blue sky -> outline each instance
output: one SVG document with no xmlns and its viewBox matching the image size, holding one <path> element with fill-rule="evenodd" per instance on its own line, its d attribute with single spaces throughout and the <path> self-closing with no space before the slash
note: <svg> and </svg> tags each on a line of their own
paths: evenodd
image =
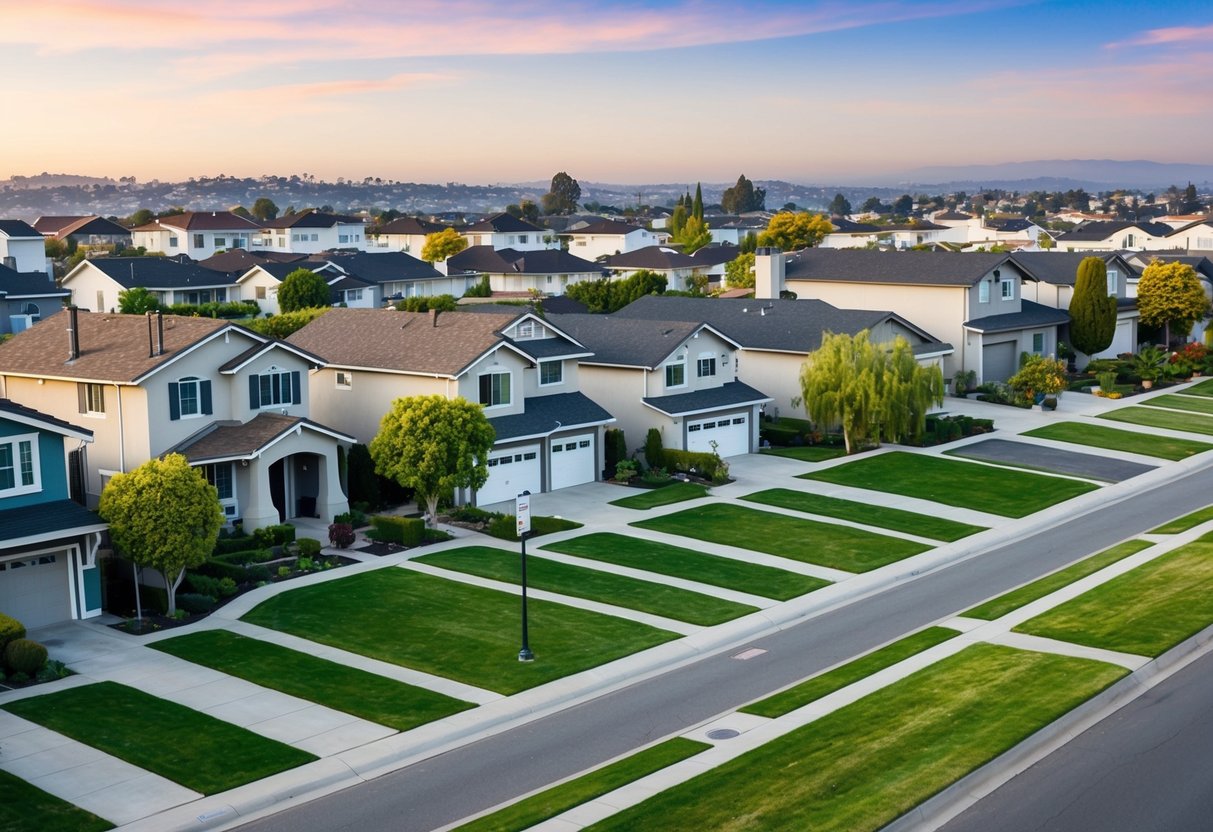
<svg viewBox="0 0 1213 832">
<path fill-rule="evenodd" d="M 742 171 L 751 177 L 838 183 L 925 166 L 1059 158 L 1110 158 L 1213 163 L 1213 7 L 1206 3 L 1056 2 L 807 2 L 686 0 L 573 4 L 531 0 L 469 0 L 366 3 L 349 0 L 211 0 L 185 8 L 155 0 L 43 0 L 4 10 L 0 32 L 0 71 L 18 81 L 7 95 L 8 126 L 0 135 L 0 177 L 49 171 L 175 179 L 195 175 L 309 172 L 323 178 L 376 176 L 415 181 L 497 182 L 547 178 L 558 169 L 595 181 L 728 181 Z"/>
</svg>

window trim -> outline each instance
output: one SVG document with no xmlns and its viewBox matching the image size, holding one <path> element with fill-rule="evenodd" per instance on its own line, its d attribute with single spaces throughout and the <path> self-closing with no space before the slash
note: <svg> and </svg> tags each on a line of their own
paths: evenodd
<svg viewBox="0 0 1213 832">
<path fill-rule="evenodd" d="M 539 386 L 544 387 L 556 386 L 564 383 L 563 372 L 563 361 L 559 359 L 540 361 L 538 366 Z M 545 381 L 545 369 L 554 365 L 558 371 L 558 377 L 554 380 Z"/>
<path fill-rule="evenodd" d="M 686 356 L 684 355 L 675 360 L 666 362 L 663 366 L 663 379 L 665 389 L 675 389 L 686 387 L 688 382 L 686 370 L 687 366 Z M 681 375 L 681 382 L 674 384 L 670 383 L 671 371 L 675 368 L 679 368 Z"/>
<path fill-rule="evenodd" d="M 302 403 L 301 374 L 296 370 L 286 370 L 272 365 L 261 372 L 249 374 L 249 405 L 251 410 L 261 410 L 271 408 L 285 408 Z M 275 375 L 288 376 L 291 388 L 289 400 L 272 402 L 262 398 L 261 378 L 267 378 Z M 274 385 L 271 380 L 270 385 L 270 391 L 272 394 Z M 278 390 L 280 399 L 282 390 L 280 382 Z"/>
<path fill-rule="evenodd" d="M 0 438 L 0 448 L 9 448 L 11 466 L 0 470 L 11 470 L 14 484 L 9 488 L 0 487 L 0 497 L 9 497 L 42 492 L 39 438 L 38 432 L 23 434 L 16 434 Z M 30 483 L 24 483 L 25 468 L 22 450 L 22 444 L 28 444 L 29 452 L 29 469 Z"/>
<path fill-rule="evenodd" d="M 983 280 L 979 282 L 978 291 L 978 303 L 988 303 L 990 298 L 989 283 L 988 281 Z"/>
<path fill-rule="evenodd" d="M 99 383 L 87 382 L 78 382 L 78 411 L 83 415 L 96 418 L 105 418 L 105 386 Z"/>
<path fill-rule="evenodd" d="M 1013 281 L 1009 279 L 1000 279 L 1000 297 L 1001 301 L 1014 300 L 1015 297 Z"/>
<path fill-rule="evenodd" d="M 512 373 L 507 369 L 500 370 L 490 370 L 478 375 L 478 402 L 487 410 L 509 407 L 512 403 Z M 493 402 L 495 392 L 499 395 L 503 390 L 498 383 L 496 392 L 493 388 L 495 384 L 491 379 L 505 377 L 504 397 L 499 401 Z M 486 402 L 485 378 L 490 379 L 487 400 Z"/>
<path fill-rule="evenodd" d="M 170 412 L 170 421 L 201 418 L 205 416 L 213 415 L 213 406 L 211 380 L 202 377 L 188 376 L 169 383 L 168 389 Z M 195 411 L 187 414 L 184 406 L 185 402 L 184 395 L 187 387 L 193 387 L 194 393 Z"/>
<path fill-rule="evenodd" d="M 345 370 L 337 370 L 334 374 L 334 380 L 335 388 L 341 390 L 352 390 L 352 372 Z"/>
<path fill-rule="evenodd" d="M 697 357 L 696 364 L 696 378 L 714 378 L 718 375 L 719 369 L 719 363 L 716 355 L 713 351 L 712 353 L 702 353 Z M 705 362 L 711 362 L 711 372 L 707 373 L 703 372 L 703 366 Z"/>
</svg>

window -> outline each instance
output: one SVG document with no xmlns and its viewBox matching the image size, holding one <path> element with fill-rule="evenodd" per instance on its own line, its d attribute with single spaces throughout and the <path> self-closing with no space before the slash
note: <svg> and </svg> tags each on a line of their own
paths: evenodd
<svg viewBox="0 0 1213 832">
<path fill-rule="evenodd" d="M 1010 280 L 1002 280 L 1000 283 L 1000 295 L 1002 300 L 1010 300 L 1014 299 L 1014 283 Z"/>
<path fill-rule="evenodd" d="M 204 475 L 207 481 L 217 489 L 219 500 L 228 500 L 233 499 L 234 493 L 231 463 L 219 463 L 202 466 Z"/>
<path fill-rule="evenodd" d="M 4 496 L 41 491 L 38 457 L 38 435 L 34 434 L 6 437 L 0 443 L 0 491 Z"/>
<path fill-rule="evenodd" d="M 697 364 L 697 375 L 699 378 L 714 377 L 717 371 L 717 360 L 715 356 L 699 358 Z"/>
<path fill-rule="evenodd" d="M 78 383 L 78 411 L 83 414 L 101 414 L 105 413 L 104 396 L 104 388 L 102 384 L 84 383 Z"/>
<path fill-rule="evenodd" d="M 1039 355 L 1043 355 L 1044 351 L 1044 333 L 1033 333 L 1032 338 L 1032 352 Z"/>
<path fill-rule="evenodd" d="M 300 373 L 296 371 L 286 371 L 272 366 L 265 373 L 250 376 L 250 408 L 255 409 L 301 403 Z"/>
<path fill-rule="evenodd" d="M 504 372 L 487 373 L 479 377 L 479 403 L 487 408 L 509 405 L 511 401 L 510 392 L 510 375 L 508 371 Z"/>
<path fill-rule="evenodd" d="M 35 323 L 40 320 L 40 310 L 36 303 L 26 302 L 22 308 L 22 314 L 30 315 Z"/>
<path fill-rule="evenodd" d="M 312 233 L 310 236 L 310 240 L 313 242 L 317 242 L 319 239 L 319 234 L 317 233 Z"/>
<path fill-rule="evenodd" d="M 255 295 L 256 299 L 261 300 L 266 299 L 266 286 L 256 286 L 255 289 Z"/>
<path fill-rule="evenodd" d="M 305 235 L 298 233 L 293 233 L 291 237 L 292 242 L 299 242 L 304 241 Z"/>
<path fill-rule="evenodd" d="M 169 382 L 170 420 L 175 420 L 213 414 L 212 403 L 211 384 L 210 380 L 193 377 L 187 377 L 175 382 Z"/>
<path fill-rule="evenodd" d="M 978 303 L 988 303 L 990 294 L 989 289 L 989 283 L 983 279 L 978 286 Z"/>
<path fill-rule="evenodd" d="M 540 362 L 539 366 L 540 386 L 559 384 L 563 382 L 563 362 L 558 360 Z"/>
<path fill-rule="evenodd" d="M 96 307 L 94 311 L 100 312 L 104 312 L 105 310 L 104 292 L 101 290 L 97 290 L 96 295 Z"/>
<path fill-rule="evenodd" d="M 517 337 L 520 339 L 527 339 L 534 338 L 536 334 L 535 322 L 531 320 L 526 320 L 519 323 L 517 327 Z"/>
<path fill-rule="evenodd" d="M 178 241 L 178 237 L 174 235 L 170 235 L 168 239 L 168 246 L 171 248 L 177 248 L 179 244 Z"/>
<path fill-rule="evenodd" d="M 1107 295 L 1110 297 L 1116 297 L 1118 294 L 1118 271 L 1114 269 L 1109 269 L 1107 272 Z"/>
<path fill-rule="evenodd" d="M 226 248 L 226 237 L 216 237 L 214 243 L 216 248 Z"/>
<path fill-rule="evenodd" d="M 686 381 L 685 372 L 686 369 L 685 360 L 680 360 L 676 363 L 672 363 L 665 366 L 665 387 L 679 387 L 685 385 Z"/>
<path fill-rule="evenodd" d="M 205 239 L 203 234 L 193 234 L 193 247 L 198 248 L 204 247 L 205 243 Z"/>
<path fill-rule="evenodd" d="M 519 235 L 518 240 L 519 244 L 528 244 L 528 235 L 523 235 Z"/>
<path fill-rule="evenodd" d="M 356 289 L 351 289 L 345 290 L 345 298 L 346 302 L 359 301 L 363 300 L 363 289 L 360 288 Z"/>
<path fill-rule="evenodd" d="M 339 238 L 339 244 L 348 244 L 350 241 L 349 235 L 345 234 L 340 234 L 338 240 Z"/>
<path fill-rule="evenodd" d="M 1134 234 L 1130 233 L 1126 235 L 1125 240 L 1123 247 L 1126 248 L 1132 248 L 1135 244 L 1135 238 Z"/>
<path fill-rule="evenodd" d="M 348 371 L 336 371 L 335 376 L 335 385 L 337 389 L 348 390 L 352 388 L 352 374 Z"/>
</svg>

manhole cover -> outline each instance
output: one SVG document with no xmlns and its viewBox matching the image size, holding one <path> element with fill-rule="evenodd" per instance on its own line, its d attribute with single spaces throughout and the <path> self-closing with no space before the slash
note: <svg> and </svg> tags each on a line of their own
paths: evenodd
<svg viewBox="0 0 1213 832">
<path fill-rule="evenodd" d="M 723 740 L 738 737 L 740 732 L 734 729 L 722 728 L 711 730 L 706 734 L 707 738 L 714 740 Z"/>
</svg>

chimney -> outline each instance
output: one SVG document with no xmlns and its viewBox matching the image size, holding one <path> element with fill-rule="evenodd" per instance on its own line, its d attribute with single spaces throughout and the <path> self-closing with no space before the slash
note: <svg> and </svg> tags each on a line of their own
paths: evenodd
<svg viewBox="0 0 1213 832">
<path fill-rule="evenodd" d="M 68 306 L 68 322 L 69 352 L 68 361 L 74 361 L 80 356 L 80 348 L 78 328 L 78 307 L 74 305 Z"/>
<path fill-rule="evenodd" d="M 440 310 L 436 308 L 431 308 L 429 311 L 431 322 L 433 327 L 437 327 L 438 318 L 440 313 Z"/>
<path fill-rule="evenodd" d="M 11 269 L 16 270 L 17 266 L 15 257 L 7 255 L 3 257 L 3 265 Z"/>
<path fill-rule="evenodd" d="M 157 333 L 156 346 L 156 355 L 164 355 L 164 328 L 163 315 L 161 311 L 157 310 L 156 313 Z"/>
<path fill-rule="evenodd" d="M 786 265 L 784 255 L 778 248 L 768 247 L 758 247 L 755 252 L 755 299 L 759 300 L 770 299 L 779 299 L 784 290 Z"/>
<path fill-rule="evenodd" d="M 153 312 L 149 310 L 145 312 L 145 317 L 147 322 L 149 358 L 154 357 L 155 353 L 153 330 Z"/>
</svg>

